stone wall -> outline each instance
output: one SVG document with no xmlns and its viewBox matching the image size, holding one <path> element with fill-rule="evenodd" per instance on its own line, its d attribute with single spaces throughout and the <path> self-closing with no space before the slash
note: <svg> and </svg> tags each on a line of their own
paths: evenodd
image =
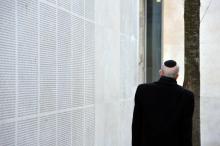
<svg viewBox="0 0 220 146">
<path fill-rule="evenodd" d="M 96 61 L 96 121 L 96 146 L 127 146 L 131 145 L 131 127 L 133 108 L 134 94 L 139 80 L 138 71 L 139 69 L 138 64 L 139 58 L 138 43 L 139 39 L 138 35 L 139 7 L 138 1 L 134 0 L 120 0 L 122 1 L 115 0 L 111 1 L 105 0 L 96 0 L 96 52 L 97 56 Z"/>
<path fill-rule="evenodd" d="M 0 145 L 12 146 L 35 145 L 49 146 L 61 145 L 66 146 L 70 145 L 79 146 L 127 146 L 131 144 L 131 127 L 134 98 L 134 94 L 138 83 L 142 81 L 142 78 L 139 79 L 140 70 L 138 62 L 140 62 L 138 45 L 139 41 L 139 2 L 135 0 L 19 0 L 3 0 L 0 5 L 0 81 Z"/>
</svg>

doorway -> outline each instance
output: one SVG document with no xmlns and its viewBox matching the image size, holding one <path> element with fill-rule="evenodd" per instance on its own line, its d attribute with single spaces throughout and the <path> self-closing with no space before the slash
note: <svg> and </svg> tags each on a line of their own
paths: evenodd
<svg viewBox="0 0 220 146">
<path fill-rule="evenodd" d="M 161 36 L 162 30 L 162 0 L 147 0 L 145 1 L 146 7 L 146 82 L 152 82 L 158 80 L 159 76 L 159 70 L 161 66 L 161 54 L 162 40 Z"/>
</svg>

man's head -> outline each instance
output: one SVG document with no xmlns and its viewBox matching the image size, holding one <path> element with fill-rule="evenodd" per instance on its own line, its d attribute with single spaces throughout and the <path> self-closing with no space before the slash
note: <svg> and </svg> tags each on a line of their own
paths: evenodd
<svg viewBox="0 0 220 146">
<path fill-rule="evenodd" d="M 163 76 L 172 78 L 177 79 L 178 77 L 179 70 L 179 66 L 177 65 L 176 61 L 172 60 L 168 60 L 164 62 L 164 63 L 161 67 L 160 71 L 159 72 L 161 77 Z"/>
</svg>

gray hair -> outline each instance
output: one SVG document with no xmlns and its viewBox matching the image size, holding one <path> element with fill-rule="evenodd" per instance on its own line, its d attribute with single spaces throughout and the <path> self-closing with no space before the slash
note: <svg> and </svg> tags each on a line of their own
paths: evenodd
<svg viewBox="0 0 220 146">
<path fill-rule="evenodd" d="M 173 67 L 168 67 L 164 65 L 161 66 L 161 71 L 163 72 L 164 76 L 172 78 L 176 78 L 178 76 L 179 70 L 179 66 L 177 65 Z"/>
</svg>

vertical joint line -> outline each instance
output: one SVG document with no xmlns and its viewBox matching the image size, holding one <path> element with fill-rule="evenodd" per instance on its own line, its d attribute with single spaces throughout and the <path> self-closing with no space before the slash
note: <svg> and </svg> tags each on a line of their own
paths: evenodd
<svg viewBox="0 0 220 146">
<path fill-rule="evenodd" d="M 85 97 L 86 99 L 85 92 L 86 94 L 85 89 L 85 45 L 86 47 L 85 42 L 86 42 L 85 37 L 85 30 L 86 32 L 85 25 L 86 21 L 85 20 L 85 14 L 86 16 L 85 11 L 85 7 L 86 3 L 85 5 L 86 0 L 83 0 L 83 19 L 84 17 L 83 22 L 83 96 L 84 94 L 83 99 L 83 112 L 82 110 L 83 114 L 83 146 L 85 146 Z"/>
<path fill-rule="evenodd" d="M 70 74 L 71 72 L 70 79 L 70 90 L 71 98 L 70 96 L 71 100 L 71 107 L 72 109 L 73 97 L 73 90 L 72 92 L 73 83 L 72 79 L 73 75 L 73 71 L 72 62 L 73 56 L 72 43 L 73 45 L 72 38 L 72 15 L 70 15 L 70 52 L 71 50 L 70 54 L 71 52 L 70 63 Z M 72 112 L 70 112 L 70 117 L 71 115 L 70 119 L 71 127 L 70 126 L 71 131 L 70 132 L 71 136 L 70 140 L 71 139 L 70 143 L 72 144 L 70 145 L 73 145 L 72 140 L 73 135 L 72 137 L 73 133 L 72 135 Z M 72 10 L 72 4 L 70 9 Z"/>
<path fill-rule="evenodd" d="M 15 94 L 15 145 L 17 145 L 17 123 L 18 111 L 17 112 L 18 107 L 17 109 L 18 105 L 17 107 L 18 101 L 18 44 L 17 29 L 17 10 L 18 12 L 17 0 L 15 0 L 15 58 L 16 56 L 15 63 L 15 91 L 16 89 Z"/>
<path fill-rule="evenodd" d="M 55 63 L 56 61 L 56 85 L 55 89 L 56 87 L 55 92 L 56 90 L 55 97 L 55 109 L 57 112 L 58 108 L 58 62 L 57 64 L 58 60 L 57 62 L 58 58 L 57 60 L 58 56 L 57 58 L 58 54 L 57 56 L 58 52 L 58 5 L 57 7 L 58 0 L 56 2 L 56 29 L 55 27 L 56 31 L 55 29 L 56 37 L 56 46 L 55 50 L 56 54 L 55 57 L 56 55 Z M 58 128 L 57 127 L 58 126 L 57 121 L 57 116 L 58 112 L 56 115 L 56 145 L 56 146 L 58 145 L 57 134 L 58 136 L 57 131 Z"/>
<path fill-rule="evenodd" d="M 38 127 L 37 134 L 38 139 L 37 141 L 39 146 L 40 144 L 40 3 L 38 0 L 37 5 L 37 12 L 38 16 L 37 14 L 38 20 L 37 28 L 38 30 L 38 35 L 37 40 L 38 38 L 38 45 L 37 43 L 38 47 L 38 109 L 37 116 L 38 114 L 37 119 Z"/>
</svg>

